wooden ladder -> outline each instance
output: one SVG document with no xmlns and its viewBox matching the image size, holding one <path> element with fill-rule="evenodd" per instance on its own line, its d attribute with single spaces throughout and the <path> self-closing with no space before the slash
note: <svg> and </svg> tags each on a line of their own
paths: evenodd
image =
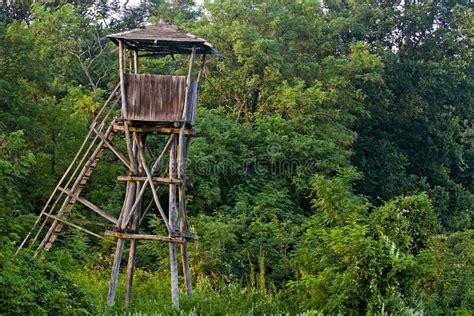
<svg viewBox="0 0 474 316">
<path fill-rule="evenodd" d="M 66 221 L 70 214 L 76 202 L 81 202 L 106 219 L 113 222 L 116 220 L 113 217 L 106 214 L 93 204 L 79 196 L 108 146 L 114 152 L 114 148 L 111 142 L 116 132 L 113 127 L 115 123 L 116 119 L 112 119 L 119 101 L 117 98 L 120 92 L 120 84 L 118 84 L 98 111 L 90 126 L 89 131 L 72 161 L 57 184 L 37 218 L 31 229 L 17 249 L 17 254 L 29 241 L 31 247 L 35 244 L 50 219 L 54 220 L 39 245 L 35 253 L 35 257 L 41 251 L 46 251 L 50 249 L 62 230 L 65 224 L 69 225 L 100 238 L 102 237 L 86 229 Z M 34 238 L 30 239 L 35 231 L 36 231 Z M 56 211 L 58 204 L 61 207 Z M 106 128 L 105 133 L 102 132 Z"/>
<path fill-rule="evenodd" d="M 56 217 L 63 220 L 67 220 L 78 198 L 88 181 L 92 173 L 95 169 L 99 161 L 102 157 L 104 153 L 108 148 L 105 141 L 101 140 L 84 165 L 81 171 L 75 180 L 71 188 L 72 189 L 60 188 L 63 192 L 70 192 L 66 197 L 57 213 Z M 64 222 L 55 219 L 38 247 L 37 252 L 42 250 L 47 251 L 51 248 L 64 226 Z M 104 134 L 106 140 L 110 142 L 113 138 L 115 134 L 113 127 L 113 121 Z"/>
</svg>

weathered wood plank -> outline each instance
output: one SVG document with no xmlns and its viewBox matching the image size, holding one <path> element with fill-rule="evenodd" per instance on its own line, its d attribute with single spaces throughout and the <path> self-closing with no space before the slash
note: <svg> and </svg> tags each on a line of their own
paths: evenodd
<svg viewBox="0 0 474 316">
<path fill-rule="evenodd" d="M 193 291 L 192 286 L 191 274 L 190 270 L 189 259 L 188 253 L 187 242 L 185 241 L 184 243 L 180 244 L 180 249 L 182 268 L 185 281 L 185 283 L 186 293 L 191 296 Z"/>
</svg>

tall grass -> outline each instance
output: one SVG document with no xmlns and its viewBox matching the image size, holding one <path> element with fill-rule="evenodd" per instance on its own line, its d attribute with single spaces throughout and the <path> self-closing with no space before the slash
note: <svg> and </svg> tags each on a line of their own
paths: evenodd
<svg viewBox="0 0 474 316">
<path fill-rule="evenodd" d="M 298 314 L 297 307 L 292 303 L 290 298 L 286 297 L 280 292 L 272 292 L 267 289 L 244 287 L 238 284 L 213 281 L 207 277 L 201 277 L 196 280 L 193 296 L 189 297 L 182 291 L 180 297 L 180 311 L 176 310 L 171 303 L 169 277 L 163 273 L 152 273 L 137 269 L 135 275 L 132 302 L 128 308 L 124 308 L 124 275 L 120 277 L 114 307 L 107 306 L 106 302 L 109 274 L 105 271 L 74 271 L 74 278 L 80 287 L 94 294 L 96 304 L 100 313 L 104 315 L 241 315 Z"/>
</svg>

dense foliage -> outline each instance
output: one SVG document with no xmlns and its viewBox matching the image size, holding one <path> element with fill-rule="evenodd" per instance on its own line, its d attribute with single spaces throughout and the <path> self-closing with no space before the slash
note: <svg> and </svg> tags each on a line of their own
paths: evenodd
<svg viewBox="0 0 474 316">
<path fill-rule="evenodd" d="M 191 246 L 192 271 L 196 294 L 181 303 L 185 311 L 201 314 L 291 313 L 330 314 L 474 314 L 473 218 L 474 198 L 473 12 L 468 1 L 296 1 L 214 0 L 198 6 L 192 1 L 145 1 L 138 6 L 122 5 L 117 1 L 10 1 L 0 8 L 0 266 L 1 314 L 47 314 L 120 313 L 122 301 L 110 308 L 104 305 L 113 246 L 68 229 L 44 260 L 32 258 L 28 250 L 15 256 L 13 251 L 30 227 L 84 137 L 89 121 L 118 81 L 117 52 L 103 35 L 163 18 L 210 41 L 226 58 L 210 58 L 200 96 L 197 129 L 206 136 L 194 139 L 190 151 L 188 201 L 191 227 L 201 241 Z M 169 302 L 167 250 L 161 243 L 140 242 L 135 291 L 131 311 L 175 313 Z M 92 201 L 107 210 L 118 210 L 123 199 L 123 187 L 114 183 L 121 164 L 110 156 L 103 159 L 86 192 Z M 178 57 L 144 61 L 142 71 L 183 74 L 185 63 Z M 145 219 L 143 230 L 150 233 L 162 230 L 154 210 Z"/>
</svg>

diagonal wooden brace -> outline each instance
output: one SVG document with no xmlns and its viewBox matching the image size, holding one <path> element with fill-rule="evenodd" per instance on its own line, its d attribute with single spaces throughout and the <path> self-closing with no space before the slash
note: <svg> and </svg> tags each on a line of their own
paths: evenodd
<svg viewBox="0 0 474 316">
<path fill-rule="evenodd" d="M 169 147 L 176 136 L 175 135 L 171 135 L 163 149 L 161 153 L 153 165 L 151 170 L 151 174 L 154 174 L 157 170 L 160 164 L 160 163 Z M 139 203 L 135 202 L 132 207 L 130 213 L 126 215 L 123 221 L 125 227 L 126 226 L 127 226 L 132 216 L 135 211 L 138 204 Z M 148 176 L 142 187 L 138 195 L 137 199 L 139 200 L 142 198 L 146 188 L 146 186 L 149 180 Z"/>
<path fill-rule="evenodd" d="M 163 220 L 169 233 L 173 232 L 172 231 L 169 224 L 168 219 L 159 201 L 157 193 L 155 187 L 153 183 L 153 179 L 151 174 L 146 163 L 143 151 L 141 147 L 138 147 L 138 153 L 144 170 L 148 179 L 147 183 L 148 183 L 150 187 L 152 192 L 153 198 Z"/>
<path fill-rule="evenodd" d="M 130 162 L 126 156 L 122 153 L 106 138 L 104 134 L 94 129 L 94 131 L 96 134 L 104 143 L 125 165 L 129 170 L 130 168 Z"/>
<path fill-rule="evenodd" d="M 117 225 L 118 220 L 112 216 L 108 214 L 91 202 L 74 194 L 74 193 L 66 189 L 60 187 L 58 189 L 77 201 L 90 209 L 102 217 L 113 223 L 113 224 Z"/>
</svg>

